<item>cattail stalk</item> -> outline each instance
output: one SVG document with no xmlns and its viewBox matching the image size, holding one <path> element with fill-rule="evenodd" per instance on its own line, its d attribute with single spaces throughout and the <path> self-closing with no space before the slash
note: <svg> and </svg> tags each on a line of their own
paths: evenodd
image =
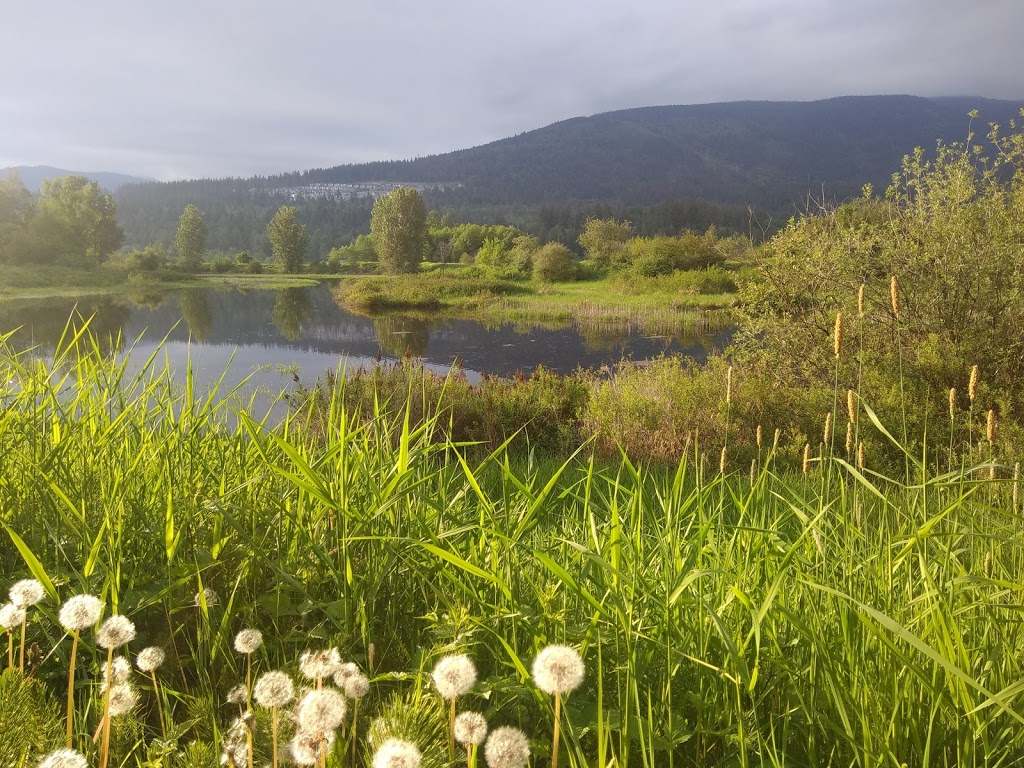
<svg viewBox="0 0 1024 768">
<path fill-rule="evenodd" d="M 76 631 L 71 633 L 73 638 L 69 667 L 66 721 L 66 748 L 71 750 L 73 737 L 74 705 L 74 684 L 76 664 L 77 650 L 79 639 L 79 632 Z"/>
</svg>

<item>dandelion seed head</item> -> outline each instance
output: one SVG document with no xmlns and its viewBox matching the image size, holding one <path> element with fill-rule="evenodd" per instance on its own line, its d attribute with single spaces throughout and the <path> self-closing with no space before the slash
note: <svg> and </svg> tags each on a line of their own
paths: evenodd
<svg viewBox="0 0 1024 768">
<path fill-rule="evenodd" d="M 205 600 L 207 607 L 211 607 L 219 603 L 219 594 L 210 588 L 204 588 L 201 593 L 197 592 L 194 597 L 193 604 L 200 607 Z"/>
<path fill-rule="evenodd" d="M 225 697 L 227 703 L 241 706 L 245 704 L 247 700 L 247 691 L 244 685 L 239 684 L 229 690 Z"/>
<path fill-rule="evenodd" d="M 310 733 L 298 731 L 288 747 L 288 752 L 292 761 L 299 765 L 306 766 L 316 765 L 323 754 L 329 751 L 335 740 L 334 732 L 320 733 Z"/>
<path fill-rule="evenodd" d="M 340 654 L 336 648 L 331 648 L 325 650 L 306 652 L 301 655 L 299 663 L 300 674 L 311 680 L 321 680 L 332 676 L 338 671 L 342 664 Z"/>
<path fill-rule="evenodd" d="M 136 659 L 136 665 L 139 670 L 146 673 L 151 673 L 158 669 L 165 662 L 165 653 L 163 649 L 155 646 L 151 646 L 144 649 L 139 653 Z"/>
<path fill-rule="evenodd" d="M 104 649 L 112 649 L 125 645 L 135 638 L 136 633 L 135 624 L 125 617 L 120 615 L 113 615 L 104 621 L 100 626 L 97 632 L 97 644 Z"/>
<path fill-rule="evenodd" d="M 421 754 L 417 747 L 409 741 L 391 738 L 386 740 L 376 751 L 372 763 L 372 768 L 419 768 L 421 761 Z"/>
<path fill-rule="evenodd" d="M 361 674 L 359 666 L 352 662 L 344 662 L 334 674 L 334 681 L 336 686 L 340 688 L 344 688 L 345 682 L 350 677 Z"/>
<path fill-rule="evenodd" d="M 495 729 L 489 736 L 484 749 L 486 762 L 489 768 L 525 768 L 529 760 L 530 752 L 529 741 L 522 731 L 513 727 L 505 726 Z"/>
<path fill-rule="evenodd" d="M 248 655 L 253 653 L 260 648 L 263 642 L 262 634 L 259 630 L 248 628 L 237 633 L 234 640 L 234 647 L 237 652 Z"/>
<path fill-rule="evenodd" d="M 123 683 L 114 685 L 109 689 L 109 709 L 111 717 L 117 717 L 129 713 L 135 706 L 137 702 L 137 694 L 134 688 L 128 684 Z"/>
<path fill-rule="evenodd" d="M 277 708 L 287 705 L 295 696 L 294 683 L 288 674 L 280 671 L 272 671 L 264 674 L 257 680 L 253 690 L 253 697 L 257 703 L 266 708 Z"/>
<path fill-rule="evenodd" d="M 58 749 L 48 754 L 39 764 L 39 768 L 88 768 L 88 764 L 86 759 L 82 754 L 75 750 L 71 749 Z"/>
<path fill-rule="evenodd" d="M 103 603 L 94 596 L 85 594 L 70 597 L 61 607 L 59 613 L 59 620 L 64 629 L 70 632 L 76 632 L 95 625 L 99 620 L 102 613 Z"/>
<path fill-rule="evenodd" d="M 432 674 L 434 684 L 441 696 L 446 700 L 458 697 L 468 692 L 476 682 L 477 672 L 474 664 L 470 658 L 463 654 L 445 656 L 436 665 Z"/>
<path fill-rule="evenodd" d="M 105 665 L 102 670 L 102 676 L 104 685 L 119 685 L 129 681 L 131 674 L 131 666 L 128 660 L 122 657 L 116 657 L 111 660 L 109 667 Z"/>
<path fill-rule="evenodd" d="M 15 605 L 21 608 L 27 608 L 35 605 L 42 601 L 46 595 L 45 590 L 40 582 L 34 579 L 25 579 L 19 581 L 12 585 L 9 592 L 10 601 Z"/>
<path fill-rule="evenodd" d="M 339 691 L 329 688 L 309 691 L 300 701 L 296 710 L 296 719 L 300 730 L 312 733 L 325 733 L 333 730 L 340 726 L 344 719 L 347 708 L 345 698 Z"/>
<path fill-rule="evenodd" d="M 367 677 L 360 672 L 355 673 L 344 680 L 343 690 L 346 696 L 351 699 L 356 700 L 360 699 L 366 695 L 369 691 L 369 681 Z"/>
<path fill-rule="evenodd" d="M 0 607 L 0 628 L 10 631 L 20 626 L 26 617 L 26 611 L 12 603 L 8 603 Z"/>
<path fill-rule="evenodd" d="M 464 711 L 457 715 L 454 725 L 454 733 L 456 741 L 465 746 L 482 744 L 488 731 L 487 721 L 481 713 L 470 711 Z"/>
<path fill-rule="evenodd" d="M 565 645 L 550 645 L 543 649 L 535 659 L 532 668 L 532 677 L 539 688 L 550 695 L 566 693 L 576 689 L 584 680 L 585 668 L 582 660 L 577 650 Z"/>
</svg>

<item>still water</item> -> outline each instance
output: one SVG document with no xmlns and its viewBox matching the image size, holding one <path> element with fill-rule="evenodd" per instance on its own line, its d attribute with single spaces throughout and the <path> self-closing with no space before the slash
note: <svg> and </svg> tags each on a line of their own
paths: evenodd
<svg viewBox="0 0 1024 768">
<path fill-rule="evenodd" d="M 682 353 L 703 361 L 709 350 L 724 348 L 731 336 L 731 327 L 692 335 L 651 336 L 627 327 L 589 329 L 572 326 L 552 327 L 507 324 L 490 327 L 476 321 L 387 315 L 371 318 L 350 313 L 335 303 L 329 285 L 315 287 L 243 291 L 235 290 L 193 289 L 138 298 L 108 297 L 0 303 L 0 334 L 20 327 L 11 341 L 20 349 L 34 347 L 40 355 L 53 351 L 72 312 L 93 317 L 92 326 L 105 339 L 120 337 L 119 353 L 133 346 L 132 359 L 144 359 L 159 348 L 158 361 L 166 360 L 177 374 L 190 358 L 199 386 L 218 380 L 227 368 L 224 385 L 230 387 L 249 376 L 245 389 L 275 393 L 294 386 L 297 380 L 308 386 L 329 370 L 373 365 L 378 361 L 393 361 L 407 355 L 422 358 L 426 366 L 442 373 L 458 362 L 472 382 L 483 373 L 502 376 L 531 371 L 540 365 L 559 372 L 612 365 L 623 359 L 643 360 L 665 353 Z"/>
</svg>

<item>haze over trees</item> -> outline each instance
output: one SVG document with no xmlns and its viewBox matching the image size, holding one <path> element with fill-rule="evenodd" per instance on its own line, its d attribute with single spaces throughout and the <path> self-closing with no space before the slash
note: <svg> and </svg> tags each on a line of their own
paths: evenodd
<svg viewBox="0 0 1024 768">
<path fill-rule="evenodd" d="M 271 244 L 274 261 L 279 264 L 283 271 L 290 273 L 300 272 L 308 245 L 308 234 L 305 226 L 297 221 L 297 209 L 292 206 L 281 206 L 267 226 L 267 235 Z"/>
<path fill-rule="evenodd" d="M 409 188 L 399 188 L 377 199 L 374 205 L 371 220 L 371 231 L 374 247 L 383 271 L 392 274 L 415 272 L 423 258 L 427 241 L 427 212 L 423 198 L 416 190 Z"/>
</svg>

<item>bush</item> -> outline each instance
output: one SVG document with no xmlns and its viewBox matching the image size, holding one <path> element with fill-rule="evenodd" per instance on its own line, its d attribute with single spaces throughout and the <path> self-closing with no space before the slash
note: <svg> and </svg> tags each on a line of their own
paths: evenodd
<svg viewBox="0 0 1024 768">
<path fill-rule="evenodd" d="M 577 273 L 577 263 L 574 255 L 570 249 L 560 243 L 548 243 L 539 249 L 532 257 L 534 278 L 542 282 L 565 282 L 574 280 Z"/>
<path fill-rule="evenodd" d="M 706 268 L 724 263 L 724 258 L 717 248 L 715 235 L 712 231 L 703 236 L 688 232 L 678 237 L 661 236 L 645 238 L 632 238 L 627 244 L 630 265 L 633 271 L 640 276 L 653 277 L 670 274 L 674 272 Z"/>
<path fill-rule="evenodd" d="M 142 249 L 129 253 L 126 258 L 126 263 L 129 269 L 133 271 L 153 272 L 166 269 L 170 261 L 169 256 L 161 243 L 151 243 Z"/>
</svg>

